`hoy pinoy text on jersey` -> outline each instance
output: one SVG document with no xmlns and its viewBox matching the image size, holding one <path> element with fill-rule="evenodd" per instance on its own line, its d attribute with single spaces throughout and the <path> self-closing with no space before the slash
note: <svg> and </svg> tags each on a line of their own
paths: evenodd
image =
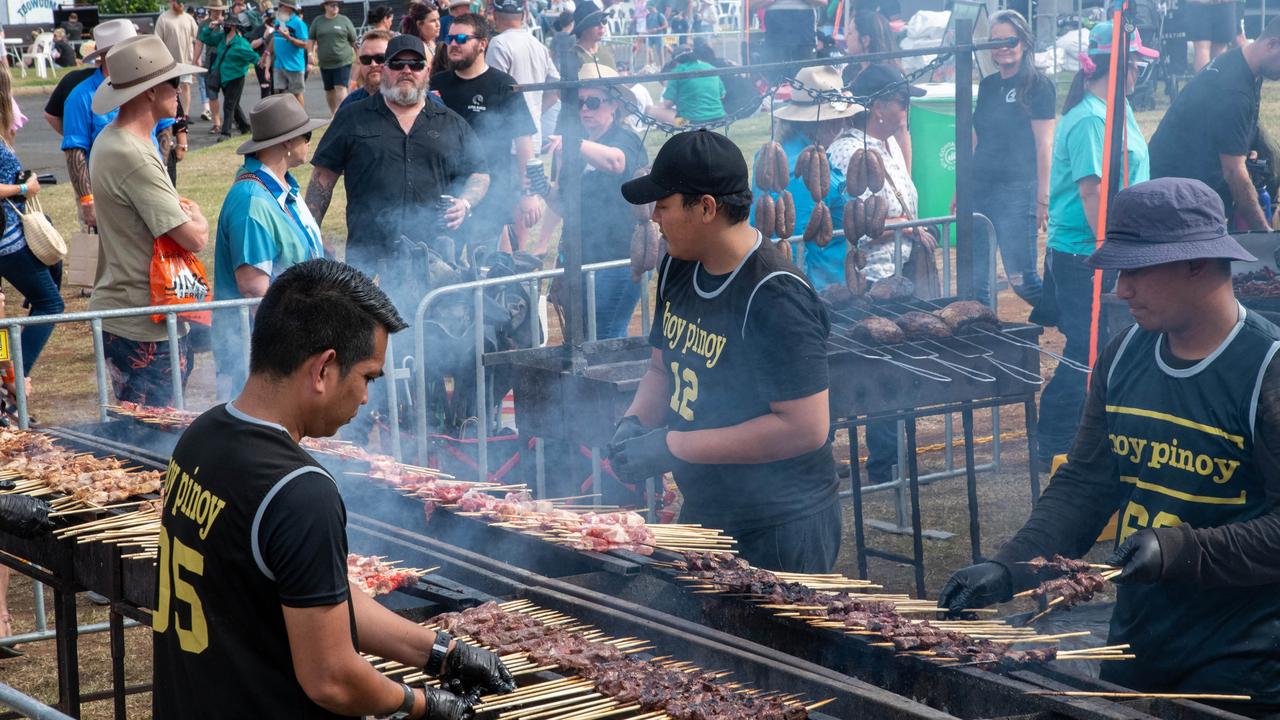
<svg viewBox="0 0 1280 720">
<path fill-rule="evenodd" d="M 825 308 L 808 282 L 780 253 L 760 238 L 736 269 L 721 277 L 708 274 L 699 263 L 666 258 L 660 263 L 655 323 L 650 332 L 650 344 L 660 352 L 664 366 L 670 373 L 671 394 L 664 423 L 673 432 L 730 427 L 772 413 L 771 403 L 807 398 L 828 389 L 826 339 L 830 328 Z M 833 460 L 829 446 L 794 458 L 762 464 L 713 465 L 681 463 L 673 473 L 685 497 L 683 521 L 709 523 L 729 531 L 765 527 L 799 519 L 829 507 L 835 500 Z"/>
<path fill-rule="evenodd" d="M 1239 322 L 1216 351 L 1189 367 L 1180 367 L 1167 350 L 1165 337 L 1133 327 L 1122 338 L 1106 380 L 1106 423 L 1116 475 L 1120 541 L 1145 528 L 1168 528 L 1185 525 L 1201 532 L 1252 520 L 1268 512 L 1275 499 L 1266 497 L 1266 480 L 1256 462 L 1254 429 L 1263 375 L 1280 346 L 1280 329 L 1241 307 Z M 1118 591 L 1109 643 L 1130 643 L 1141 663 L 1107 663 L 1103 679 L 1152 692 L 1221 692 L 1228 688 L 1248 687 L 1255 699 L 1280 700 L 1280 677 L 1275 673 L 1276 637 L 1280 636 L 1280 586 L 1204 587 L 1162 582 L 1150 585 L 1125 585 Z"/>
</svg>

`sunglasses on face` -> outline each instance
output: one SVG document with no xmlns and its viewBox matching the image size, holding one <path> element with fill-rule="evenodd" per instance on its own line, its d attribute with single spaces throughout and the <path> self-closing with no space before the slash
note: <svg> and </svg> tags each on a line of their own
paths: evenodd
<svg viewBox="0 0 1280 720">
<path fill-rule="evenodd" d="M 178 89 L 180 85 L 180 77 L 175 77 L 168 80 L 167 82 L 169 86 L 175 89 Z"/>
<path fill-rule="evenodd" d="M 360 55 L 359 58 L 361 64 L 367 66 L 372 64 L 385 65 L 386 63 L 386 59 L 385 54 L 379 53 L 381 54 L 364 55 Z"/>
<path fill-rule="evenodd" d="M 461 45 L 465 44 L 475 37 L 474 35 L 462 33 L 452 34 L 444 36 L 445 44 L 452 44 Z"/>
<path fill-rule="evenodd" d="M 312 132 L 307 132 L 300 136 L 303 143 L 310 143 L 312 136 Z"/>
<path fill-rule="evenodd" d="M 593 111 L 599 109 L 605 102 L 603 98 L 591 96 L 593 97 L 580 98 L 578 102 L 579 109 L 585 109 Z"/>
<path fill-rule="evenodd" d="M 393 71 L 398 72 L 407 69 L 417 72 L 424 70 L 426 67 L 426 60 L 395 59 L 386 63 L 386 67 Z"/>
</svg>

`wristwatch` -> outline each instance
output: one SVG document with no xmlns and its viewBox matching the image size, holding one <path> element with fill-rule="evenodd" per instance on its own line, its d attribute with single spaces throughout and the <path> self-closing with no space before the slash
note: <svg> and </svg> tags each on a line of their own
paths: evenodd
<svg viewBox="0 0 1280 720">
<path fill-rule="evenodd" d="M 431 649 L 428 660 L 424 668 L 427 673 L 438 677 L 443 673 L 445 656 L 447 654 L 449 646 L 453 639 L 452 635 L 442 630 L 437 631 L 435 641 Z"/>
<path fill-rule="evenodd" d="M 402 683 L 401 686 L 404 693 L 404 700 L 398 709 L 390 715 L 386 716 L 385 720 L 408 720 L 413 710 L 415 699 L 414 692 L 410 686 Z"/>
</svg>

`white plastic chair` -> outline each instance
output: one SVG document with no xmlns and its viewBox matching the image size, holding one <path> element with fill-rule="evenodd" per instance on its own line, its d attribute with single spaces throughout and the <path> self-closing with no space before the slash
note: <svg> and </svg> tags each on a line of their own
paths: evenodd
<svg viewBox="0 0 1280 720">
<path fill-rule="evenodd" d="M 26 68 L 29 61 L 32 64 L 39 78 L 45 78 L 48 71 L 53 67 L 53 57 L 52 53 L 53 37 L 53 32 L 43 32 L 38 34 L 26 52 L 22 53 L 20 65 L 22 78 L 27 76 Z"/>
<path fill-rule="evenodd" d="M 725 31 L 735 31 L 740 29 L 741 3 L 735 0 L 721 0 L 718 4 L 719 15 L 718 20 L 720 30 Z"/>
<path fill-rule="evenodd" d="M 631 4 L 623 2 L 612 6 L 606 11 L 607 17 L 606 23 L 610 36 L 614 37 L 621 36 L 626 36 L 630 34 L 630 28 L 632 12 Z"/>
</svg>

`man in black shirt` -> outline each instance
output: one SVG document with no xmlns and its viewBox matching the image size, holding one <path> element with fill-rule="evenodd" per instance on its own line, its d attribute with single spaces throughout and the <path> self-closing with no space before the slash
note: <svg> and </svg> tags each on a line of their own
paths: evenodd
<svg viewBox="0 0 1280 720">
<path fill-rule="evenodd" d="M 1161 121 L 1150 143 L 1151 178 L 1183 177 L 1201 180 L 1214 189 L 1223 201 L 1229 226 L 1255 230 L 1270 230 L 1270 223 L 1259 203 L 1257 190 L 1250 178 L 1245 162 L 1257 133 L 1262 81 L 1280 79 L 1280 18 L 1270 22 L 1256 41 L 1218 56 L 1211 65 L 1194 77 L 1179 94 Z"/>
<path fill-rule="evenodd" d="M 330 718 L 372 715 L 439 720 L 459 720 L 471 714 L 466 700 L 446 690 L 410 687 L 386 678 L 359 654 L 365 651 L 425 670 L 465 694 L 513 690 L 512 678 L 497 656 L 406 620 L 351 587 L 347 579 L 346 509 L 333 479 L 297 443 L 304 437 L 328 437 L 348 422 L 367 397 L 369 384 L 381 376 L 388 336 L 406 327 L 392 303 L 370 279 L 350 266 L 329 260 L 314 260 L 291 267 L 271 286 L 258 310 L 251 347 L 251 374 L 241 394 L 231 403 L 215 407 L 196 419 L 176 444 L 165 479 L 154 620 L 155 718 Z"/>
<path fill-rule="evenodd" d="M 439 93 L 446 106 L 468 122 L 482 142 L 491 180 L 489 190 L 464 229 L 468 244 L 480 247 L 497 248 L 499 235 L 506 224 L 514 219 L 529 228 L 536 224 L 542 212 L 536 196 L 521 194 L 527 162 L 535 157 L 532 139 L 537 129 L 524 98 L 510 89 L 517 81 L 510 75 L 488 65 L 485 56 L 490 35 L 488 22 L 479 15 L 467 13 L 453 18 L 449 34 L 440 38 L 446 43 L 450 70 L 431 76 L 430 87 Z"/>
<path fill-rule="evenodd" d="M 942 590 L 938 604 L 953 611 L 1008 600 L 1015 591 L 1036 585 L 1041 580 L 1026 560 L 1057 553 L 1076 558 L 1089 551 L 1112 512 L 1120 511 L 1119 547 L 1107 562 L 1122 567 L 1108 643 L 1129 643 L 1138 660 L 1103 664 L 1102 679 L 1145 692 L 1242 693 L 1269 707 L 1248 708 L 1247 714 L 1273 718 L 1280 707 L 1280 525 L 1280 328 L 1240 305 L 1233 294 L 1231 260 L 1255 260 L 1227 233 L 1219 199 L 1210 188 L 1195 179 L 1165 178 L 1133 185 L 1114 198 L 1104 244 L 1088 260 L 1093 267 L 1120 270 L 1115 293 L 1129 304 L 1137 324 L 1114 338 L 1095 365 L 1081 424 L 1067 459 L 1039 500 L 1026 524 L 990 561 L 958 571 Z"/>
<path fill-rule="evenodd" d="M 400 237 L 417 242 L 433 241 L 440 227 L 456 230 L 484 197 L 490 181 L 479 140 L 464 120 L 453 112 L 427 101 L 427 59 L 424 44 L 414 35 L 399 35 L 388 42 L 381 94 L 362 100 L 337 114 L 313 156 L 314 173 L 306 192 L 306 202 L 317 222 L 324 221 L 338 177 L 343 176 L 347 199 L 347 261 L 369 271 L 379 271 L 379 264 L 394 263 Z M 443 212 L 436 209 L 443 195 L 452 196 Z"/>
<path fill-rule="evenodd" d="M 622 184 L 622 195 L 633 204 L 655 203 L 654 216 L 668 242 L 668 254 L 658 266 L 657 310 L 649 341 L 653 348 L 650 365 L 609 447 L 613 470 L 627 482 L 671 471 L 685 498 L 681 520 L 721 528 L 737 538 L 742 556 L 758 567 L 799 572 L 829 572 L 840 549 L 841 521 L 829 434 L 827 338 L 831 326 L 822 302 L 798 269 L 747 223 L 751 200 L 746 162 L 738 148 L 722 134 L 700 131 L 674 135 L 659 152 L 649 175 Z"/>
<path fill-rule="evenodd" d="M 65 103 L 72 90 L 96 71 L 96 66 L 90 65 L 83 68 L 72 71 L 64 75 L 59 81 L 46 103 L 44 110 L 44 117 L 57 134 L 62 135 L 63 120 Z"/>
</svg>

